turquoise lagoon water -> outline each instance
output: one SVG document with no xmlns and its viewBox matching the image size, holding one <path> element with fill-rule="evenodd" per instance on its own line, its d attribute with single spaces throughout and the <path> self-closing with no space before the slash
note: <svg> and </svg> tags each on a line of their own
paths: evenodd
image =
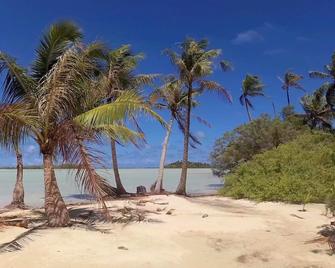
<svg viewBox="0 0 335 268">
<path fill-rule="evenodd" d="M 187 189 L 188 193 L 196 194 L 203 193 L 214 193 L 221 182 L 220 178 L 213 175 L 210 169 L 189 169 L 188 174 Z M 44 198 L 43 170 L 35 170 L 29 169 L 24 171 L 25 202 L 28 206 L 37 207 L 43 206 Z M 124 185 L 127 191 L 132 192 L 136 192 L 136 186 L 143 185 L 148 189 L 157 176 L 158 169 L 152 168 L 150 169 L 120 169 L 120 174 Z M 74 172 L 70 170 L 56 170 L 57 180 L 62 194 L 67 202 L 77 202 L 87 200 L 87 195 L 81 194 L 74 179 Z M 16 169 L 2 169 L 0 172 L 0 207 L 7 205 L 11 200 L 12 191 L 15 183 L 16 173 Z M 180 169 L 165 169 L 164 188 L 169 191 L 174 191 L 178 183 L 180 175 Z M 113 178 L 113 170 L 98 170 L 99 173 L 107 179 L 114 185 Z"/>
</svg>

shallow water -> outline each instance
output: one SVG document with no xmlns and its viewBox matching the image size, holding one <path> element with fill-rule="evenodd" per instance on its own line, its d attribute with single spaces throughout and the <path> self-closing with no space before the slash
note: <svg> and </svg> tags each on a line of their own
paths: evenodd
<svg viewBox="0 0 335 268">
<path fill-rule="evenodd" d="M 188 169 L 187 192 L 192 194 L 201 193 L 213 193 L 221 184 L 221 179 L 213 175 L 210 169 Z M 37 207 L 43 206 L 44 198 L 43 171 L 38 169 L 34 170 L 24 170 L 25 203 L 30 206 Z M 155 179 L 159 169 L 120 169 L 120 173 L 125 189 L 130 192 L 136 192 L 136 187 L 140 185 L 145 186 L 148 190 Z M 56 170 L 57 180 L 62 194 L 67 202 L 76 202 L 86 200 L 90 197 L 81 193 L 74 179 L 74 173 L 70 170 Z M 15 183 L 16 173 L 16 169 L 2 169 L 0 172 L 0 208 L 8 204 L 11 200 L 12 191 Z M 180 169 L 166 169 L 164 177 L 164 188 L 168 191 L 174 191 L 179 181 Z M 112 170 L 98 170 L 99 173 L 107 179 L 114 185 Z"/>
</svg>

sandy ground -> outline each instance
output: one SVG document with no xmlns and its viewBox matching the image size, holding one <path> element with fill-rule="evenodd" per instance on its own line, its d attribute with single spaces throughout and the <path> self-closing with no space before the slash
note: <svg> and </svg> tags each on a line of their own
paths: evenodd
<svg viewBox="0 0 335 268">
<path fill-rule="evenodd" d="M 155 196 L 142 198 L 147 201 L 138 205 L 138 200 L 122 200 L 109 202 L 109 206 L 113 208 L 131 207 L 147 212 L 145 220 L 141 222 L 121 223 L 101 223 L 98 227 L 105 228 L 106 234 L 78 227 L 39 230 L 23 243 L 23 247 L 20 251 L 0 253 L 0 267 L 11 267 L 15 268 L 28 267 L 78 267 L 82 268 L 91 267 L 97 268 L 102 267 L 140 267 L 207 267 L 211 268 L 226 267 L 335 267 L 335 255 L 331 256 L 327 243 L 322 242 L 305 243 L 317 237 L 322 225 L 329 224 L 330 219 L 323 215 L 324 211 L 324 206 L 320 204 L 307 205 L 307 212 L 299 212 L 300 206 L 275 203 L 262 203 L 258 204 L 243 200 L 232 200 L 227 198 L 215 197 L 184 198 L 172 196 Z M 26 230 L 18 227 L 8 227 L 0 231 L 0 243 L 8 242 Z M 165 213 L 173 208 L 171 216 Z"/>
</svg>

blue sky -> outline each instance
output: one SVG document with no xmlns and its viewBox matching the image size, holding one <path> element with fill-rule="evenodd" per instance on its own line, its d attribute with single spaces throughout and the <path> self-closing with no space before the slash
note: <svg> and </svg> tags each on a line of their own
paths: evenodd
<svg viewBox="0 0 335 268">
<path fill-rule="evenodd" d="M 83 0 L 33 1 L 2 1 L 0 5 L 1 11 L 0 23 L 1 27 L 0 49 L 13 56 L 24 66 L 28 66 L 34 56 L 34 52 L 42 32 L 53 22 L 66 19 L 75 21 L 83 30 L 87 41 L 101 40 L 107 42 L 112 48 L 124 44 L 131 44 L 135 52 L 145 52 L 146 58 L 139 67 L 139 73 L 151 73 L 172 74 L 174 70 L 166 56 L 162 55 L 162 50 L 168 47 L 175 48 L 177 43 L 188 36 L 209 39 L 211 48 L 222 48 L 222 58 L 230 60 L 234 66 L 234 72 L 222 73 L 218 67 L 211 78 L 221 83 L 230 91 L 234 99 L 234 103 L 230 104 L 215 95 L 208 94 L 200 98 L 201 105 L 193 113 L 200 115 L 212 124 L 211 129 L 194 121 L 192 123 L 192 130 L 202 142 L 201 146 L 191 150 L 190 161 L 206 161 L 216 138 L 248 120 L 245 111 L 238 101 L 241 90 L 241 82 L 246 73 L 258 74 L 265 81 L 267 98 L 254 99 L 253 117 L 265 112 L 273 114 L 271 100 L 273 100 L 278 112 L 285 105 L 286 100 L 277 77 L 289 69 L 305 76 L 303 83 L 306 90 L 311 91 L 321 83 L 307 78 L 307 71 L 314 69 L 322 69 L 323 65 L 329 62 L 330 56 L 335 49 L 335 35 L 334 20 L 335 0 L 257 1 L 244 1 L 240 0 L 228 1 L 219 0 L 195 1 L 170 0 L 160 1 L 91 1 Z M 119 149 L 119 162 L 122 167 L 150 167 L 158 165 L 162 140 L 164 136 L 164 130 L 153 120 L 141 120 L 141 124 L 146 134 L 147 144 L 141 151 L 129 145 Z M 182 135 L 175 125 L 168 152 L 168 163 L 182 158 Z M 23 147 L 25 164 L 39 164 L 41 160 L 37 146 L 29 139 Z M 15 160 L 13 154 L 0 150 L 1 165 L 15 165 Z M 297 109 L 300 110 L 299 99 L 303 93 L 299 91 L 292 91 L 291 97 Z M 109 160 L 109 144 L 101 148 L 106 154 L 107 164 Z"/>
</svg>

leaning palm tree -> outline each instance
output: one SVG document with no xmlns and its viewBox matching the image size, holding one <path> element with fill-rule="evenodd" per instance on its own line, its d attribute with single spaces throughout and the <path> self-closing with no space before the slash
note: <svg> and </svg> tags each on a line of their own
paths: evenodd
<svg viewBox="0 0 335 268">
<path fill-rule="evenodd" d="M 279 77 L 278 78 L 282 83 L 282 89 L 286 91 L 287 101 L 289 107 L 290 105 L 290 99 L 289 90 L 290 88 L 294 88 L 299 89 L 304 91 L 303 87 L 299 84 L 299 82 L 303 77 L 290 71 L 288 71 L 284 74 L 284 78 L 283 79 Z"/>
<path fill-rule="evenodd" d="M 311 71 L 310 70 L 309 75 L 311 78 L 315 78 L 326 79 L 326 81 L 322 86 L 326 91 L 326 96 L 327 102 L 331 107 L 333 110 L 335 106 L 335 51 L 334 51 L 331 58 L 331 62 L 328 64 L 324 66 L 324 71 Z"/>
<path fill-rule="evenodd" d="M 7 81 L 4 88 L 5 100 L 9 103 L 18 103 L 23 102 L 31 104 L 29 108 L 36 116 L 36 120 L 24 122 L 31 136 L 39 146 L 43 159 L 45 194 L 45 209 L 48 225 L 52 227 L 67 226 L 70 222 L 69 214 L 59 189 L 54 169 L 54 160 L 57 156 L 65 161 L 73 163 L 77 166 L 76 179 L 84 191 L 92 195 L 106 208 L 104 201 L 105 196 L 115 193 L 104 178 L 97 174 L 95 170 L 95 165 L 100 163 L 99 158 L 89 145 L 99 142 L 101 135 L 107 135 L 112 138 L 125 140 L 133 138 L 137 134 L 118 122 L 139 112 L 145 112 L 159 118 L 136 92 L 131 92 L 121 95 L 111 103 L 99 106 L 102 97 L 94 89 L 101 87 L 99 76 L 99 63 L 96 56 L 101 54 L 101 44 L 95 43 L 86 46 L 80 42 L 81 34 L 78 28 L 74 24 L 66 22 L 53 25 L 45 34 L 37 51 L 37 57 L 29 71 L 19 66 L 14 59 L 3 53 L 0 54 L 0 63 L 2 71 L 7 70 Z"/>
<path fill-rule="evenodd" d="M 261 80 L 258 76 L 252 75 L 247 74 L 245 78 L 242 83 L 242 93 L 239 99 L 242 106 L 245 106 L 246 110 L 249 120 L 250 121 L 252 120 L 249 108 L 253 109 L 253 106 L 249 98 L 250 97 L 260 96 L 264 96 L 264 91 L 263 93 L 264 85 L 261 81 Z"/>
<path fill-rule="evenodd" d="M 143 75 L 145 74 L 135 75 L 134 73 L 139 61 L 144 58 L 142 54 L 133 54 L 129 45 L 124 45 L 116 49 L 105 52 L 103 56 L 104 64 L 101 66 L 106 66 L 101 70 L 102 76 L 101 78 L 104 82 L 104 91 L 103 100 L 108 103 L 113 102 L 123 91 L 135 90 L 139 91 L 141 87 L 152 82 L 154 75 Z M 111 139 L 111 145 L 112 165 L 114 173 L 117 194 L 123 194 L 127 193 L 121 181 L 118 165 L 117 156 L 117 151 L 116 146 L 117 142 L 115 139 Z M 133 117 L 133 121 L 138 125 Z"/>
<path fill-rule="evenodd" d="M 162 144 L 162 149 L 159 168 L 158 176 L 155 182 L 151 187 L 153 192 L 157 194 L 163 191 L 163 184 L 164 168 L 166 157 L 168 144 L 172 129 L 173 124 L 175 120 L 181 125 L 181 120 L 183 111 L 186 106 L 186 101 L 187 97 L 186 93 L 181 90 L 181 81 L 172 77 L 168 77 L 163 85 L 152 93 L 149 98 L 151 104 L 159 109 L 167 109 L 170 114 L 170 118 L 168 122 L 166 133 L 165 137 Z"/>
<path fill-rule="evenodd" d="M 187 105 L 183 121 L 184 135 L 184 145 L 182 167 L 180 179 L 176 192 L 177 194 L 186 195 L 187 166 L 190 136 L 191 114 L 194 92 L 199 95 L 207 90 L 211 91 L 215 91 L 222 95 L 230 101 L 231 101 L 231 97 L 225 88 L 216 82 L 204 79 L 213 72 L 213 60 L 219 56 L 221 51 L 216 49 L 208 49 L 208 40 L 203 40 L 197 41 L 191 38 L 189 38 L 180 44 L 178 52 L 171 50 L 166 50 L 167 55 L 169 56 L 172 63 L 177 69 L 179 79 L 181 82 L 182 89 L 187 95 L 186 101 Z M 223 67 L 227 66 L 226 62 L 222 62 Z"/>
</svg>

